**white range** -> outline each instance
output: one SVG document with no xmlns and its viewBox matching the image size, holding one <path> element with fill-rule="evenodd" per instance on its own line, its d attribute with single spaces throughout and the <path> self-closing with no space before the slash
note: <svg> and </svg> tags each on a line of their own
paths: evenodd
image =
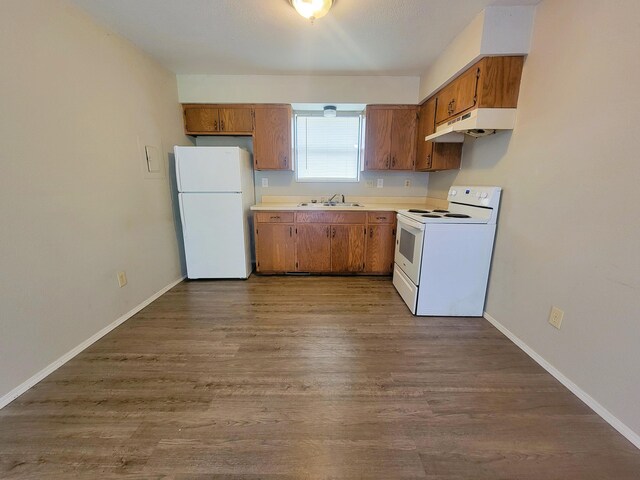
<svg viewBox="0 0 640 480">
<path fill-rule="evenodd" d="M 413 314 L 423 316 L 482 316 L 492 255 L 501 194 L 501 187 L 473 186 L 452 186 L 448 194 L 449 206 L 447 210 L 399 210 L 393 284 Z"/>
</svg>

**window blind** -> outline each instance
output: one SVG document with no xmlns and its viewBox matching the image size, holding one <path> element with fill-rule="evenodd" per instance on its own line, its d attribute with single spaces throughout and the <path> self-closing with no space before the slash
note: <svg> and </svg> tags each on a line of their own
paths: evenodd
<svg viewBox="0 0 640 480">
<path fill-rule="evenodd" d="M 318 116 L 296 115 L 295 127 L 296 131 L 296 143 L 297 179 L 304 181 L 358 181 L 359 171 L 361 116 L 357 114 L 353 116 L 324 117 Z"/>
</svg>

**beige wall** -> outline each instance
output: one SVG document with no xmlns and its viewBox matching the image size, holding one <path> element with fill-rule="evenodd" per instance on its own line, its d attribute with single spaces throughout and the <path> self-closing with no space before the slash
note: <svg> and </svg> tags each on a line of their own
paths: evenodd
<svg viewBox="0 0 640 480">
<path fill-rule="evenodd" d="M 419 76 L 328 76 L 288 75 L 177 75 L 180 102 L 186 103 L 216 103 L 318 103 L 331 104 L 340 103 L 373 104 L 377 103 L 394 104 L 416 104 L 418 100 Z"/>
<path fill-rule="evenodd" d="M 144 179 L 138 140 L 160 146 L 165 163 L 174 143 L 184 143 L 175 76 L 164 70 L 125 41 L 98 26 L 64 0 L 3 0 L 0 4 L 0 122 L 1 168 L 0 183 L 2 230 L 0 240 L 0 392 L 2 396 L 156 292 L 181 276 L 169 182 L 166 173 L 162 179 Z M 129 284 L 120 290 L 116 278 L 117 270 L 127 271 Z"/>
<path fill-rule="evenodd" d="M 637 197 L 640 169 L 636 132 L 640 121 L 640 58 L 638 54 L 640 3 L 635 0 L 604 2 L 593 0 L 547 0 L 539 5 L 536 15 L 531 52 L 525 64 L 515 131 L 477 140 L 466 140 L 460 172 L 431 174 L 429 181 L 429 195 L 443 198 L 450 184 L 496 184 L 505 187 L 486 311 L 635 432 L 640 435 L 640 227 Z M 552 304 L 566 311 L 562 330 L 557 331 L 546 322 Z"/>
</svg>

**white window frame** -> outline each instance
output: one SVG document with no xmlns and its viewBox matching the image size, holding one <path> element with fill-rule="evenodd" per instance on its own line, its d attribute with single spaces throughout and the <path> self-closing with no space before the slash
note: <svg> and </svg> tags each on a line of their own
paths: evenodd
<svg viewBox="0 0 640 480">
<path fill-rule="evenodd" d="M 358 146 L 356 174 L 356 178 L 339 178 L 317 177 L 311 177 L 299 178 L 299 163 L 297 144 L 298 146 L 297 137 L 298 133 L 297 128 L 297 119 L 299 116 L 308 117 L 314 116 L 319 117 L 323 116 L 323 111 L 312 110 L 312 111 L 303 110 L 293 111 L 293 144 L 294 160 L 295 180 L 299 183 L 359 183 L 360 179 L 360 174 L 362 170 L 364 150 L 364 111 L 346 111 L 336 112 L 338 117 L 359 117 Z"/>
</svg>

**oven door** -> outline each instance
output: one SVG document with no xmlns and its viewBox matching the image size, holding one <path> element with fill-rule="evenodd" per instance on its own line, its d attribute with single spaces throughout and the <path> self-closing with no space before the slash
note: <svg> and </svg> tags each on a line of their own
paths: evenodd
<svg viewBox="0 0 640 480">
<path fill-rule="evenodd" d="M 398 215 L 397 219 L 398 225 L 398 231 L 396 239 L 395 258 L 395 262 L 400 268 L 415 285 L 419 284 L 420 273 L 425 225 L 408 218 L 402 215 Z"/>
</svg>

